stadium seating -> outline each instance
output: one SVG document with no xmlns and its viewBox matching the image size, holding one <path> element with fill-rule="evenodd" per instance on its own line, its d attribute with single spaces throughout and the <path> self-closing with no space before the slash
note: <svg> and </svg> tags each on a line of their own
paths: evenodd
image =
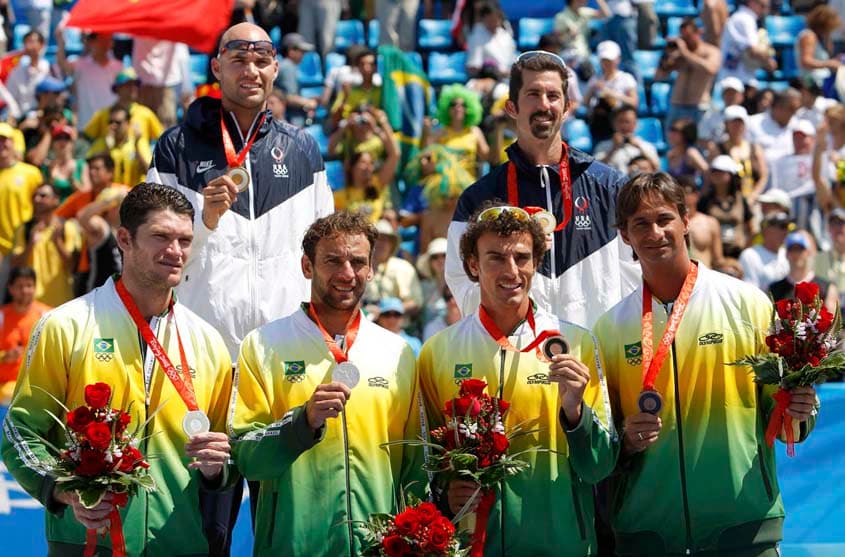
<svg viewBox="0 0 845 557">
<path fill-rule="evenodd" d="M 789 79 L 798 77 L 799 73 L 797 66 L 796 58 L 794 48 L 788 47 L 790 48 L 784 48 L 781 52 L 781 57 L 778 70 L 773 73 L 773 76 L 777 79 Z"/>
<path fill-rule="evenodd" d="M 451 49 L 453 44 L 453 39 L 451 35 L 451 20 L 420 19 L 418 27 L 418 35 L 417 42 L 419 49 L 426 51 L 446 51 Z"/>
<path fill-rule="evenodd" d="M 368 22 L 367 35 L 367 43 L 368 47 L 374 50 L 378 47 L 379 43 L 379 36 L 380 30 L 379 21 L 376 19 L 372 19 Z"/>
<path fill-rule="evenodd" d="M 209 59 L 208 55 L 204 54 L 191 54 L 189 63 L 191 78 L 194 87 L 203 84 L 207 82 Z"/>
<path fill-rule="evenodd" d="M 523 51 L 536 49 L 542 35 L 553 31 L 554 18 L 521 18 L 518 24 L 518 48 Z"/>
<path fill-rule="evenodd" d="M 656 82 L 651 85 L 650 92 L 650 107 L 649 111 L 652 116 L 659 117 L 665 116 L 668 110 L 670 102 L 671 84 L 663 82 Z"/>
<path fill-rule="evenodd" d="M 465 67 L 466 61 L 466 53 L 462 51 L 461 52 L 447 53 L 432 52 L 429 56 L 428 63 L 428 74 L 430 82 L 435 86 L 456 83 L 465 83 L 468 79 Z"/>
<path fill-rule="evenodd" d="M 299 92 L 300 96 L 307 98 L 319 98 L 322 93 L 323 89 L 323 85 L 314 85 L 316 86 L 301 87 Z"/>
<path fill-rule="evenodd" d="M 345 182 L 345 175 L 342 161 L 337 160 L 325 161 L 325 166 L 328 183 L 333 191 L 343 189 Z"/>
<path fill-rule="evenodd" d="M 806 26 L 805 18 L 803 16 L 791 15 L 787 16 L 771 15 L 766 17 L 765 25 L 769 38 L 770 42 L 775 48 L 792 47 L 795 43 L 797 36 Z"/>
<path fill-rule="evenodd" d="M 658 118 L 650 117 L 639 118 L 635 131 L 635 135 L 640 138 L 651 143 L 656 148 L 659 153 L 663 153 L 667 150 L 668 146 L 665 142 L 661 123 Z"/>
<path fill-rule="evenodd" d="M 23 46 L 23 39 L 26 34 L 32 29 L 28 24 L 18 23 L 14 25 L 13 32 L 13 41 L 11 50 L 17 49 L 21 49 Z"/>
<path fill-rule="evenodd" d="M 654 80 L 655 73 L 658 67 L 660 59 L 663 53 L 661 51 L 643 50 L 634 50 L 634 61 L 643 80 L 649 82 Z"/>
<path fill-rule="evenodd" d="M 345 55 L 335 52 L 331 52 L 326 55 L 325 62 L 325 74 L 328 75 L 333 68 L 340 67 L 346 64 L 346 59 Z"/>
<path fill-rule="evenodd" d="M 655 11 L 659 18 L 665 19 L 671 17 L 684 17 L 697 15 L 698 11 L 691 0 L 656 0 L 655 5 Z"/>
<path fill-rule="evenodd" d="M 65 49 L 67 54 L 82 54 L 84 47 L 82 39 L 82 33 L 81 29 L 72 27 L 67 27 L 64 29 Z"/>
<path fill-rule="evenodd" d="M 322 65 L 319 54 L 314 51 L 304 53 L 303 59 L 298 67 L 297 77 L 300 87 L 309 87 L 322 85 L 324 81 L 324 77 L 322 69 Z"/>
<path fill-rule="evenodd" d="M 563 132 L 564 138 L 569 145 L 587 152 L 591 152 L 593 148 L 593 143 L 591 134 L 588 125 L 584 120 L 576 118 L 570 118 L 565 121 L 563 128 Z"/>
<path fill-rule="evenodd" d="M 318 124 L 314 124 L 304 128 L 308 133 L 312 135 L 317 142 L 323 157 L 326 158 L 328 155 L 328 145 L 329 139 L 324 130 L 322 125 Z"/>
<path fill-rule="evenodd" d="M 365 36 L 363 23 L 359 20 L 340 20 L 337 24 L 334 46 L 334 50 L 338 52 L 344 52 L 351 44 L 365 44 Z"/>
<path fill-rule="evenodd" d="M 648 100 L 644 86 L 640 82 L 637 86 L 638 101 L 637 110 L 638 114 L 649 114 L 649 105 Z"/>
<path fill-rule="evenodd" d="M 269 35 L 274 45 L 277 45 L 278 48 L 282 45 L 280 43 L 281 39 L 281 30 L 279 26 L 275 26 L 270 30 Z"/>
</svg>

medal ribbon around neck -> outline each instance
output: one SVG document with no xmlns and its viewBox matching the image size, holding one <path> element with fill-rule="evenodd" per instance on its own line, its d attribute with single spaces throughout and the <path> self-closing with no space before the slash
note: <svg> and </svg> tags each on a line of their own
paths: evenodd
<svg viewBox="0 0 845 557">
<path fill-rule="evenodd" d="M 482 324 L 486 331 L 496 342 L 503 349 L 516 352 L 528 352 L 536 349 L 538 357 L 544 357 L 540 351 L 539 347 L 547 338 L 560 335 L 560 332 L 556 330 L 544 330 L 538 336 L 536 333 L 533 309 L 533 304 L 529 304 L 529 307 L 526 319 L 532 331 L 535 335 L 535 339 L 528 345 L 520 350 L 511 344 L 507 336 L 498 327 L 485 309 L 483 305 L 479 305 L 479 317 Z"/>
<path fill-rule="evenodd" d="M 199 410 L 186 357 L 178 327 L 178 323 L 174 320 L 182 369 L 182 374 L 175 368 L 164 349 L 149 326 L 120 278 L 115 285 L 118 294 L 147 345 L 152 351 L 158 362 L 182 399 L 190 411 L 195 411 Z M 169 308 L 169 316 L 174 318 L 174 304 L 171 297 Z"/>
<path fill-rule="evenodd" d="M 337 364 L 340 364 L 348 360 L 348 354 L 357 336 L 361 320 L 361 313 L 359 309 L 356 316 L 349 328 L 346 334 L 346 352 L 341 350 L 334 338 L 330 335 L 321 322 L 316 312 L 313 303 L 308 305 L 308 311 L 311 318 L 317 325 L 322 334 L 326 344 Z"/>
<path fill-rule="evenodd" d="M 690 261 L 690 267 L 677 299 L 674 304 L 656 354 L 653 347 L 653 326 L 652 295 L 649 286 L 644 280 L 643 287 L 642 326 L 642 353 L 643 391 L 654 391 L 655 381 L 664 361 L 673 342 L 693 289 L 698 273 L 698 266 Z"/>
<path fill-rule="evenodd" d="M 559 165 L 559 169 L 562 198 L 562 202 L 564 215 L 563 220 L 555 227 L 555 232 L 561 231 L 568 223 L 571 219 L 573 201 L 571 179 L 569 166 L 568 147 L 566 143 L 562 143 L 562 153 Z M 508 165 L 507 185 L 509 206 L 519 207 L 519 197 L 517 179 L 517 171 L 516 166 L 512 161 Z"/>
<path fill-rule="evenodd" d="M 224 114 L 221 109 L 220 120 L 221 132 L 222 134 L 225 154 L 229 168 L 236 168 L 242 166 L 266 118 L 266 113 L 262 113 L 261 119 L 255 127 L 251 136 L 245 144 L 240 153 L 236 152 L 232 138 L 225 124 Z"/>
</svg>

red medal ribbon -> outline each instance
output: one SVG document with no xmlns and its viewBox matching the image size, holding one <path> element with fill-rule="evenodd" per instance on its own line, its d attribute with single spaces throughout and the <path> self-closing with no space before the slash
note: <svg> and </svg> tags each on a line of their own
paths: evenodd
<svg viewBox="0 0 845 557">
<path fill-rule="evenodd" d="M 483 557 L 487 534 L 487 525 L 489 516 L 496 499 L 496 493 L 492 490 L 485 490 L 483 494 L 476 510 L 476 520 L 470 553 L 470 557 Z"/>
<path fill-rule="evenodd" d="M 562 221 L 556 226 L 555 232 L 561 231 L 568 223 L 571 219 L 572 211 L 573 198 L 568 156 L 568 147 L 566 143 L 562 141 L 562 155 L 559 164 L 559 169 L 564 217 Z M 509 205 L 519 207 L 519 199 L 517 179 L 517 170 L 514 162 L 509 162 L 508 167 L 507 184 Z"/>
<path fill-rule="evenodd" d="M 353 344 L 357 336 L 361 320 L 361 313 L 359 309 L 356 316 L 349 328 L 346 335 L 346 352 L 340 349 L 337 343 L 322 324 L 314 308 L 313 304 L 308 304 L 308 311 L 311 318 L 317 325 L 323 336 L 325 342 L 336 362 L 339 364 L 348 361 L 347 355 Z"/>
<path fill-rule="evenodd" d="M 765 439 L 767 444 L 771 449 L 775 440 L 783 429 L 785 433 L 788 456 L 793 457 L 795 453 L 794 450 L 794 433 L 792 425 L 793 418 L 786 411 L 791 401 L 791 394 L 786 390 L 782 388 L 772 395 L 776 402 L 776 406 L 773 410 L 765 432 Z"/>
<path fill-rule="evenodd" d="M 648 285 L 644 280 L 643 287 L 642 326 L 642 355 L 643 391 L 653 391 L 656 378 L 673 342 L 693 289 L 698 273 L 698 266 L 690 261 L 690 267 L 677 299 L 674 304 L 656 354 L 653 348 L 653 326 L 652 295 Z"/>
<path fill-rule="evenodd" d="M 191 412 L 199 409 L 196 399 L 185 354 L 178 327 L 178 323 L 174 321 L 183 375 L 178 372 L 135 303 L 122 281 L 122 279 L 118 279 L 115 284 L 118 295 L 132 318 L 147 345 L 152 351 L 158 362 L 172 383 L 177 392 Z M 172 299 L 169 308 L 170 316 L 174 316 L 174 305 Z"/>
<path fill-rule="evenodd" d="M 111 538 L 112 546 L 112 553 L 113 557 L 126 557 L 125 538 L 122 527 L 121 517 L 118 508 L 126 505 L 128 501 L 128 497 L 126 493 L 115 494 L 113 502 L 115 506 L 110 513 L 108 517 L 110 524 L 108 528 L 108 532 Z M 85 557 L 94 557 L 96 553 L 97 537 L 97 529 L 86 529 L 86 543 L 83 555 Z"/>
<path fill-rule="evenodd" d="M 503 349 L 516 352 L 528 352 L 532 350 L 537 349 L 538 356 L 542 356 L 538 346 L 545 340 L 550 337 L 560 335 L 560 332 L 556 330 L 545 330 L 536 336 L 534 313 L 533 315 L 533 304 L 529 304 L 529 307 L 526 319 L 532 331 L 535 335 L 535 339 L 528 345 L 522 349 L 518 349 L 511 344 L 508 338 L 497 326 L 487 312 L 483 305 L 479 305 L 479 317 L 483 326 L 488 333 L 496 342 Z"/>
<path fill-rule="evenodd" d="M 262 114 L 261 119 L 240 153 L 236 153 L 231 136 L 225 124 L 223 112 L 221 108 L 220 122 L 225 154 L 229 168 L 241 167 L 266 118 L 266 113 Z"/>
</svg>

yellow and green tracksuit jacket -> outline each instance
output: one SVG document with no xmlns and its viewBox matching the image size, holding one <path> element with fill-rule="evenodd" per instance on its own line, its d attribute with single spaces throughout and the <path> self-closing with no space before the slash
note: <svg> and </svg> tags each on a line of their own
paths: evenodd
<svg viewBox="0 0 845 557">
<path fill-rule="evenodd" d="M 360 554 L 363 540 L 362 531 L 353 521 L 367 521 L 369 513 L 396 513 L 399 491 L 409 486 L 419 494 L 424 490 L 426 477 L 422 469 L 422 450 L 402 445 L 383 447 L 384 442 L 420 439 L 423 418 L 412 350 L 400 337 L 362 318 L 358 335 L 347 355 L 360 371 L 360 379 L 345 407 L 345 417 L 330 418 L 316 434 L 308 424 L 304 407 L 318 385 L 330 382 L 335 363 L 316 324 L 308 317 L 307 310 L 301 308 L 289 316 L 270 323 L 248 334 L 241 347 L 237 375 L 237 393 L 232 424 L 233 452 L 237 466 L 246 479 L 261 482 L 256 514 L 254 555 L 349 557 Z"/>
<path fill-rule="evenodd" d="M 63 409 L 37 386 L 53 395 L 71 410 L 84 404 L 84 386 L 103 381 L 112 387 L 112 407 L 128 409 L 132 417 L 130 429 L 140 426 L 155 409 L 163 407 L 140 434 L 145 438 L 138 447 L 150 464 L 149 472 L 158 486 L 154 493 L 140 492 L 121 511 L 128 556 L 205 555 L 208 551 L 198 504 L 199 472 L 188 469 L 184 446 L 187 440 L 181 426 L 187 408 L 151 351 L 142 347 L 139 332 L 115 290 L 113 278 L 101 287 L 46 314 L 33 330 L 12 403 L 3 426 L 2 455 L 7 468 L 24 489 L 46 506 L 46 533 L 50 555 L 79 555 L 86 538 L 86 529 L 75 520 L 72 511 L 51 497 L 56 481 L 44 464 L 53 455 L 30 429 L 59 447 L 65 446 L 64 434 L 45 409 L 63 419 Z M 219 334 L 177 301 L 174 312 L 179 327 L 199 407 L 208 414 L 212 430 L 224 432 L 232 387 L 232 371 L 229 355 Z M 150 327 L 179 370 L 179 354 L 174 321 L 166 314 L 151 319 Z M 97 538 L 103 554 L 111 555 L 109 538 Z"/>
<path fill-rule="evenodd" d="M 619 555 L 717 555 L 775 545 L 781 538 L 784 510 L 777 483 L 774 450 L 767 447 L 763 436 L 774 402 L 771 396 L 776 388 L 756 386 L 750 368 L 727 365 L 745 355 L 766 353 L 765 338 L 774 310 L 770 300 L 757 288 L 699 265 L 699 274 L 674 341 L 654 384 L 663 398 L 662 428 L 658 441 L 642 453 L 620 457 L 618 473 L 611 478 L 609 509 Z M 637 403 L 642 387 L 642 286 L 601 317 L 595 328 L 613 406 L 613 414 L 619 430 L 626 415 L 639 413 Z M 655 352 L 665 329 L 670 308 L 653 299 Z M 795 424 L 795 440 L 804 440 L 814 422 Z"/>
<path fill-rule="evenodd" d="M 500 397 L 512 404 L 505 418 L 506 433 L 520 423 L 524 430 L 540 430 L 534 433 L 513 439 L 509 452 L 515 453 L 535 446 L 555 452 L 530 452 L 519 457 L 530 462 L 530 469 L 506 480 L 499 491 L 488 522 L 488 539 L 485 550 L 486 556 L 583 556 L 596 554 L 596 539 L 593 525 L 594 505 L 592 486 L 611 472 L 616 461 L 616 436 L 610 417 L 610 405 L 594 342 L 589 331 L 571 323 L 563 322 L 541 310 L 535 311 L 536 333 L 546 330 L 559 330 L 570 344 L 570 351 L 591 369 L 591 381 L 585 393 L 581 422 L 570 431 L 565 430 L 559 418 L 558 384 L 548 381 L 548 363 L 539 360 L 535 351 L 523 353 L 503 350 L 482 326 L 477 311 L 435 335 L 425 343 L 419 356 L 418 370 L 431 430 L 444 424 L 444 403 L 456 396 L 462 379 L 473 378 L 486 380 L 488 394 Z M 536 336 L 525 321 L 508 337 L 516 348 L 527 346 Z"/>
</svg>

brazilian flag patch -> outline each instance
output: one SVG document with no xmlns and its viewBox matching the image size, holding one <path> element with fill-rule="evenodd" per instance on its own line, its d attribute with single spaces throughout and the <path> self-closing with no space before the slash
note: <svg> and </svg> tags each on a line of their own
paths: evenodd
<svg viewBox="0 0 845 557">
<path fill-rule="evenodd" d="M 284 373 L 286 381 L 297 383 L 305 379 L 305 373 L 306 369 L 304 361 L 284 361 Z"/>
<path fill-rule="evenodd" d="M 113 338 L 95 338 L 93 342 L 93 346 L 95 357 L 98 361 L 105 362 L 111 362 L 114 356 L 114 342 Z"/>
<path fill-rule="evenodd" d="M 454 370 L 454 379 L 464 379 L 472 377 L 472 363 L 465 363 L 461 364 L 456 364 Z"/>
<path fill-rule="evenodd" d="M 640 341 L 632 344 L 628 344 L 624 345 L 624 349 L 626 361 L 631 365 L 638 365 L 642 363 L 642 346 Z"/>
</svg>

